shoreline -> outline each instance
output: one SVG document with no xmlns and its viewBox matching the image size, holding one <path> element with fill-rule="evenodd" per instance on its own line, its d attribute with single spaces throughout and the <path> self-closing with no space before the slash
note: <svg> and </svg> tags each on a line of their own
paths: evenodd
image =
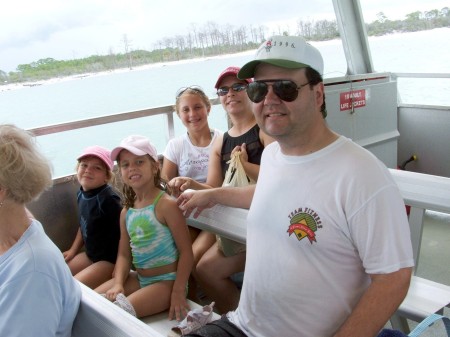
<svg viewBox="0 0 450 337">
<path fill-rule="evenodd" d="M 256 51 L 256 49 L 246 51 L 237 53 L 187 59 L 177 61 L 161 62 L 137 66 L 131 69 L 127 68 L 120 68 L 112 70 L 79 74 L 57 77 L 46 80 L 31 82 L 12 83 L 10 84 L 0 85 L 0 92 L 16 90 L 32 87 L 82 79 L 89 77 L 95 77 L 128 72 L 144 70 L 159 67 L 169 66 L 181 64 L 201 62 L 211 59 L 217 59 L 238 56 L 253 55 Z M 380 36 L 372 36 L 368 38 L 369 40 L 392 39 L 402 36 L 409 35 L 421 35 L 428 34 L 433 31 L 440 30 L 447 32 L 450 28 L 446 27 L 436 28 L 429 30 L 425 30 L 414 32 L 397 32 Z M 320 41 L 310 41 L 311 44 L 317 47 L 343 43 L 338 39 L 332 39 L 334 40 Z"/>
<path fill-rule="evenodd" d="M 57 77 L 45 80 L 32 82 L 32 81 L 27 82 L 13 83 L 4 85 L 0 85 L 0 92 L 7 91 L 24 89 L 26 88 L 52 84 L 76 80 L 81 80 L 85 78 L 102 76 L 135 71 L 140 71 L 160 67 L 205 61 L 211 59 L 216 59 L 254 54 L 256 50 L 243 51 L 245 52 L 204 57 L 175 61 L 152 63 L 131 68 L 119 68 L 112 70 L 79 74 Z"/>
</svg>

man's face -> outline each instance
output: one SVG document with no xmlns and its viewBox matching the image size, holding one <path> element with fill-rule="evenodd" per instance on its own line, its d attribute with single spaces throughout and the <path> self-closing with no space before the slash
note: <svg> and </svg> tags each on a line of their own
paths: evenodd
<svg viewBox="0 0 450 337">
<path fill-rule="evenodd" d="M 323 101 L 323 86 L 321 83 L 313 86 L 307 85 L 308 81 L 305 74 L 305 69 L 290 69 L 282 68 L 263 63 L 257 67 L 254 79 L 256 81 L 268 81 L 268 92 L 264 99 L 258 103 L 253 103 L 253 110 L 257 122 L 265 133 L 273 137 L 280 142 L 287 137 L 295 137 L 310 132 L 318 122 L 323 123 L 320 107 Z M 299 88 L 297 98 L 291 102 L 287 102 L 276 95 L 273 89 L 273 80 L 286 80 L 293 81 Z"/>
</svg>

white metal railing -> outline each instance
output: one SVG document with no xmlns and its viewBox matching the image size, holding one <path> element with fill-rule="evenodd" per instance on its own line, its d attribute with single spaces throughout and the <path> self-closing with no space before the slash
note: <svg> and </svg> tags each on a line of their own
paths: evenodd
<svg viewBox="0 0 450 337">
<path fill-rule="evenodd" d="M 415 108 L 424 107 L 450 111 L 450 100 L 447 93 L 450 86 L 450 83 L 446 80 L 450 79 L 450 73 L 414 73 L 394 72 L 391 73 L 392 79 L 396 81 L 397 83 L 399 97 L 398 102 L 398 108 L 410 107 Z M 423 84 L 425 79 L 433 80 L 433 85 L 429 86 Z M 411 102 L 405 102 L 404 98 L 405 90 L 408 90 L 406 96 L 411 96 L 405 100 Z M 413 79 L 417 79 L 421 80 L 420 85 L 415 84 Z M 401 80 L 413 80 L 409 84 Z M 406 88 L 402 89 L 405 84 Z M 418 99 L 418 103 L 414 102 Z"/>
<path fill-rule="evenodd" d="M 162 115 L 167 115 L 167 127 L 170 135 L 174 135 L 173 106 L 163 106 L 159 107 L 121 113 L 104 116 L 85 119 L 81 120 L 62 123 L 30 129 L 29 131 L 33 132 L 34 135 L 39 136 L 52 134 L 95 126 L 141 118 Z M 219 104 L 219 98 L 210 99 L 212 105 L 216 105 Z"/>
<path fill-rule="evenodd" d="M 90 127 L 147 117 L 162 115 L 167 116 L 167 128 L 169 137 L 174 134 L 173 110 L 173 106 L 160 106 L 162 107 L 151 108 L 135 111 L 131 111 L 110 115 L 91 118 L 34 128 L 29 130 L 37 136 L 41 136 Z M 393 79 L 402 78 L 450 78 L 450 73 L 375 73 L 371 74 L 363 74 L 347 76 L 329 79 L 323 79 L 326 87 L 347 82 L 374 80 L 384 77 L 392 76 Z M 218 98 L 212 98 L 210 101 L 212 106 L 221 104 Z M 445 107 L 449 109 L 450 107 Z"/>
<path fill-rule="evenodd" d="M 395 78 L 450 78 L 450 73 L 409 73 L 397 72 L 393 72 L 395 73 L 391 73 L 394 79 Z"/>
</svg>

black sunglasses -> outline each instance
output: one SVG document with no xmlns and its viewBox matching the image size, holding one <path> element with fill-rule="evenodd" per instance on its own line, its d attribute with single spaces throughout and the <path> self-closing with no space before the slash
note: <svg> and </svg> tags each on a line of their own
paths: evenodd
<svg viewBox="0 0 450 337">
<path fill-rule="evenodd" d="M 231 89 L 236 92 L 239 92 L 244 90 L 247 88 L 247 84 L 241 83 L 234 83 L 231 87 L 225 86 L 218 88 L 217 93 L 219 96 L 223 96 L 227 95 L 230 89 Z"/>
<path fill-rule="evenodd" d="M 247 94 L 250 100 L 255 103 L 258 103 L 264 100 L 268 92 L 269 82 L 272 87 L 275 94 L 282 100 L 287 102 L 291 102 L 295 100 L 298 96 L 298 91 L 305 86 L 310 84 L 310 82 L 299 86 L 294 82 L 290 80 L 267 80 L 265 81 L 255 81 L 251 83 L 247 86 Z"/>
</svg>

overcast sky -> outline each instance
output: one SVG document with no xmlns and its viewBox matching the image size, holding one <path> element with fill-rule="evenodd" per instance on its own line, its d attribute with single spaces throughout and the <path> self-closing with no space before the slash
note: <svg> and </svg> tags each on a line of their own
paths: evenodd
<svg viewBox="0 0 450 337">
<path fill-rule="evenodd" d="M 91 55 L 106 55 L 111 51 L 115 53 L 124 53 L 123 37 L 125 33 L 131 44 L 131 49 L 143 49 L 152 50 L 158 41 L 164 38 L 187 34 L 193 23 L 202 28 L 209 20 L 221 26 L 229 24 L 237 28 L 242 25 L 249 27 L 264 25 L 273 30 L 286 30 L 290 27 L 292 33 L 295 33 L 294 25 L 297 20 L 334 19 L 333 9 L 331 0 L 282 0 L 229 0 L 223 1 L 201 0 L 12 0 L 2 2 L 0 25 L 0 69 L 7 72 L 14 71 L 19 64 L 26 64 L 48 57 L 60 60 L 87 57 Z M 406 14 L 416 11 L 427 11 L 433 9 L 441 9 L 448 5 L 448 1 L 432 0 L 361 0 L 365 21 L 370 23 L 376 19 L 376 14 L 382 11 L 390 19 L 404 19 Z"/>
</svg>

